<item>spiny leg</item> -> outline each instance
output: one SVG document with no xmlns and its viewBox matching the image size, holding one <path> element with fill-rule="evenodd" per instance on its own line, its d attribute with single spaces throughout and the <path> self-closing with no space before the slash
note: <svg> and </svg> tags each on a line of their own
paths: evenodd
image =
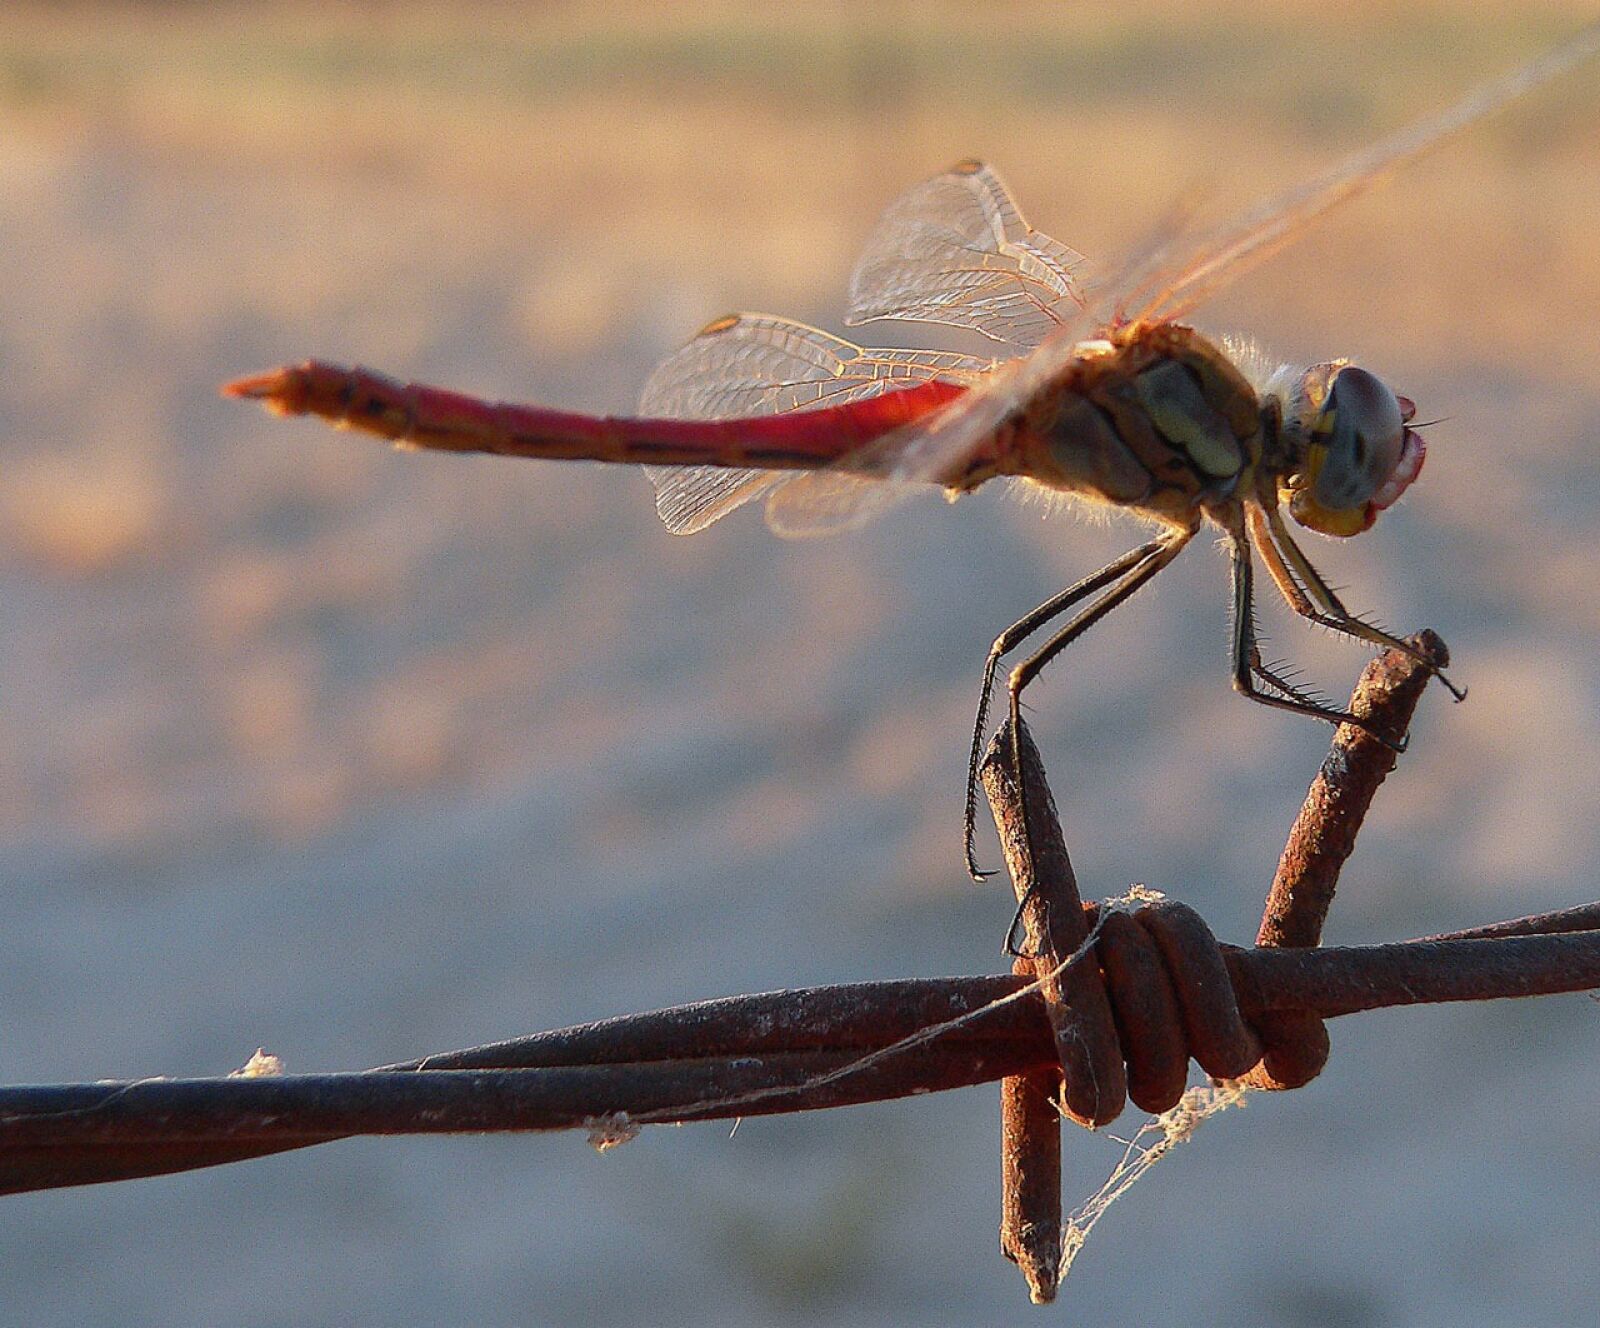
<svg viewBox="0 0 1600 1328">
<path fill-rule="evenodd" d="M 1252 671 L 1254 675 L 1282 694 L 1313 707 L 1327 704 L 1326 699 L 1313 692 L 1298 685 L 1297 681 L 1276 671 L 1282 667 L 1281 663 L 1269 666 L 1260 661 L 1259 648 L 1252 662 Z"/>
<path fill-rule="evenodd" d="M 1032 860 L 1031 834 L 1026 811 L 1029 804 L 1020 745 L 1020 694 L 1057 655 L 1103 617 L 1128 599 L 1169 564 L 1192 538 L 1196 527 L 1176 531 L 1134 552 L 1141 555 L 1093 602 L 1076 615 L 1031 656 L 1014 668 L 1008 679 L 1010 735 L 1010 760 L 1017 783 L 1019 799 L 1023 807 L 1022 828 L 1026 856 Z M 1130 556 L 1118 562 L 1128 564 Z"/>
<path fill-rule="evenodd" d="M 1350 713 L 1310 699 L 1278 677 L 1261 663 L 1254 622 L 1253 569 L 1250 544 L 1242 530 L 1229 530 L 1228 537 L 1233 576 L 1233 686 L 1243 695 L 1261 704 L 1315 717 L 1336 724 L 1351 724 L 1396 751 L 1405 750 L 1405 739 L 1395 740 L 1378 731 L 1368 722 Z M 1255 679 L 1259 676 L 1283 694 L 1277 695 L 1258 689 Z"/>
<path fill-rule="evenodd" d="M 1351 614 L 1292 537 L 1277 510 L 1250 505 L 1247 510 L 1251 534 L 1282 597 L 1296 614 L 1330 629 L 1383 648 L 1396 648 L 1423 664 L 1459 703 L 1468 692 L 1455 684 L 1417 646 Z"/>
<path fill-rule="evenodd" d="M 969 760 L 964 825 L 964 849 L 969 876 L 980 882 L 991 874 L 978 868 L 975 857 L 977 791 L 992 694 L 999 663 L 1003 657 L 1039 629 L 1083 599 L 1113 582 L 1163 547 L 1162 541 L 1156 540 L 1137 547 L 1041 604 L 1009 627 L 994 640 L 983 671 L 982 688 Z"/>
<path fill-rule="evenodd" d="M 1251 673 L 1277 692 L 1312 710 L 1320 711 L 1332 708 L 1327 698 L 1299 685 L 1298 678 L 1283 673 L 1284 661 L 1268 665 L 1262 660 L 1254 611 L 1253 566 L 1249 559 L 1249 549 L 1240 530 L 1230 530 L 1231 548 L 1237 549 L 1243 560 L 1243 567 L 1234 567 L 1234 584 L 1236 601 L 1239 594 L 1239 578 L 1243 576 L 1245 603 L 1242 611 L 1247 617 L 1245 624 L 1249 639 L 1248 657 Z M 1236 603 L 1234 615 L 1236 637 L 1240 610 Z M 1299 586 L 1284 570 L 1290 584 L 1298 591 Z M 1239 647 L 1236 639 L 1234 649 L 1236 656 Z"/>
</svg>

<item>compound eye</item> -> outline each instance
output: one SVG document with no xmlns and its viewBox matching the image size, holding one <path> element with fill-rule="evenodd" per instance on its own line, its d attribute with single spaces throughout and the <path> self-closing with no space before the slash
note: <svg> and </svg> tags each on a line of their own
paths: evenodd
<svg viewBox="0 0 1600 1328">
<path fill-rule="evenodd" d="M 1394 393 L 1373 374 L 1353 366 L 1345 366 L 1333 377 L 1325 414 L 1331 425 L 1327 457 L 1314 486 L 1317 503 L 1334 511 L 1364 505 L 1395 471 L 1403 452 L 1404 426 L 1402 409 Z"/>
<path fill-rule="evenodd" d="M 1403 427 L 1403 413 L 1398 398 L 1383 382 L 1369 372 L 1354 366 L 1346 366 L 1335 376 L 1331 395 L 1337 410 L 1348 415 L 1358 435 L 1369 441 L 1399 440 Z"/>
</svg>

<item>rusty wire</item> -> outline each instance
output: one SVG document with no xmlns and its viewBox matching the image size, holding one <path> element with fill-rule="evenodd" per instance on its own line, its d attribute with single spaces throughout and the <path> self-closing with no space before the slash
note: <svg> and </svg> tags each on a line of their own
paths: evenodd
<svg viewBox="0 0 1600 1328">
<path fill-rule="evenodd" d="M 1060 1251 L 1060 1121 L 1064 1115 L 1093 1125 L 1114 1118 L 1125 1094 L 1145 1109 L 1161 1111 L 1181 1094 L 1190 1057 L 1209 1073 L 1267 1087 L 1294 1087 L 1314 1076 L 1328 1057 L 1324 1019 L 1389 1006 L 1574 992 L 1600 986 L 1600 903 L 1387 946 L 1316 948 L 1335 884 L 1375 791 L 1395 761 L 1390 746 L 1345 725 L 1311 788 L 1279 866 L 1254 949 L 1219 944 L 1194 910 L 1170 900 L 1129 911 L 1081 903 L 1043 769 L 1024 729 L 1021 779 L 1001 759 L 987 761 L 983 775 L 1019 898 L 1026 946 L 1011 975 L 873 982 L 724 998 L 570 1028 L 354 1073 L 184 1080 L 155 1079 L 0 1089 L 0 1194 L 125 1179 L 227 1163 L 358 1135 L 588 1129 L 598 1143 L 627 1138 L 639 1125 L 813 1110 L 1003 1080 L 1003 1250 L 1021 1266 L 1036 1301 L 1053 1297 Z M 1394 650 L 1367 667 L 1350 707 L 1384 734 L 1403 735 L 1428 671 L 1416 660 Z M 1444 663 L 1443 643 L 1426 633 L 1414 642 L 1434 663 Z"/>
<path fill-rule="evenodd" d="M 1180 902 L 1159 898 L 1132 912 L 1107 911 L 1088 924 L 1040 755 L 1023 727 L 1014 743 L 1003 730 L 984 765 L 983 778 L 1016 892 L 1029 955 L 1017 968 L 1035 977 L 1055 1036 L 1060 1068 L 1053 1084 L 1037 1070 L 1003 1081 L 1001 1250 L 1020 1267 L 1036 1304 L 1053 1300 L 1061 1274 L 1060 1118 L 1095 1128 L 1119 1116 L 1129 1096 L 1143 1110 L 1162 1114 L 1177 1105 L 1185 1089 L 1190 1058 L 1217 1080 L 1240 1080 L 1262 1090 L 1299 1087 L 1316 1076 L 1326 1062 L 1331 1044 L 1321 1015 L 1308 1009 L 1261 1011 L 1246 1022 L 1222 950 L 1201 916 Z M 1352 698 L 1350 712 L 1363 723 L 1342 726 L 1292 828 L 1264 908 L 1257 944 L 1264 949 L 1317 946 L 1341 870 L 1377 789 L 1390 771 L 1427 677 L 1448 663 L 1448 651 L 1436 634 L 1416 638 L 1414 658 L 1397 651 L 1369 665 Z M 1071 962 L 1092 937 L 1098 964 Z"/>
</svg>

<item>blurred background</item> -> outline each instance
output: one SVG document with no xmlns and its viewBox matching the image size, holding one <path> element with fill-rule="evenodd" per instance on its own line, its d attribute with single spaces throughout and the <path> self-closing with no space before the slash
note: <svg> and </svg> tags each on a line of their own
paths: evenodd
<svg viewBox="0 0 1600 1328">
<path fill-rule="evenodd" d="M 313 354 L 489 395 L 625 412 L 652 365 L 715 314 L 770 309 L 839 331 L 846 274 L 878 211 L 904 188 L 968 154 L 992 160 L 1041 230 L 1110 261 L 1196 185 L 1220 209 L 1252 202 L 1561 40 L 1585 18 L 1584 4 L 1234 5 L 701 4 L 696 7 L 8 4 L 0 38 L 0 1082 L 226 1073 L 262 1044 L 295 1071 L 346 1069 L 693 998 L 837 980 L 997 970 L 1011 896 L 967 882 L 959 858 L 963 765 L 981 658 L 1000 627 L 1139 537 L 980 494 L 949 507 L 933 495 L 856 536 L 785 544 L 745 512 L 690 540 L 663 531 L 643 477 L 624 469 L 401 454 L 217 398 L 225 378 Z M 1249 331 L 1288 360 L 1352 355 L 1438 418 L 1422 483 L 1364 539 L 1313 549 L 1350 602 L 1398 629 L 1438 628 L 1473 696 L 1459 708 L 1433 688 L 1346 874 L 1330 942 L 1385 941 L 1594 899 L 1600 723 L 1600 75 L 1591 69 L 1548 88 L 1335 215 L 1203 311 L 1202 328 Z M 0 1202 L 0 1301 L 17 1324 L 973 1323 L 1026 1312 L 1022 1282 L 995 1251 L 998 1128 L 993 1088 L 812 1118 L 654 1131 L 600 1158 L 576 1136 L 354 1142 L 205 1173 Z M 1573 998 L 1375 1015 L 1336 1024 L 1334 1061 L 1309 1090 L 1217 1119 L 1106 1217 L 1052 1312 L 1084 1323 L 1573 1324 L 1599 1296 L 1596 1005 Z M 1193 902 L 1226 939 L 1244 941 L 1328 731 L 1235 699 L 1226 683 L 1226 564 L 1203 543 L 1059 662 L 1032 698 L 1086 894 L 1146 883 Z M 1264 609 L 1270 643 L 1343 698 L 1366 656 Z M 1068 1139 L 1068 1204 L 1096 1189 L 1121 1147 L 1077 1132 Z"/>
</svg>

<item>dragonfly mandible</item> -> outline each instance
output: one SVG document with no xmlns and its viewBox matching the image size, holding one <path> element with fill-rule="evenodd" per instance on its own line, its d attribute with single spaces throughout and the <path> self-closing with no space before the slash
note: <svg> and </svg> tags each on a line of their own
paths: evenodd
<svg viewBox="0 0 1600 1328">
<path fill-rule="evenodd" d="M 317 360 L 239 379 L 222 389 L 286 415 L 306 413 L 413 448 L 643 464 L 655 484 L 658 512 L 671 531 L 692 534 L 758 497 L 778 534 L 807 535 L 849 527 L 930 483 L 956 497 L 998 477 L 1125 511 L 1153 525 L 1153 537 L 1042 604 L 996 637 L 986 661 L 969 765 L 963 838 L 968 871 L 980 877 L 974 849 L 977 774 L 1001 660 L 1054 624 L 1059 624 L 1006 677 L 1013 736 L 1024 690 L 1063 649 L 1167 567 L 1208 520 L 1222 530 L 1232 565 L 1232 686 L 1253 701 L 1337 723 L 1362 722 L 1310 694 L 1260 656 L 1254 625 L 1254 557 L 1295 614 L 1347 636 L 1416 654 L 1415 648 L 1348 610 L 1290 533 L 1282 511 L 1311 531 L 1344 538 L 1363 532 L 1416 480 L 1426 454 L 1412 402 L 1343 358 L 1304 367 L 1278 365 L 1250 347 L 1207 337 L 1179 320 L 1225 283 L 1282 246 L 1314 219 L 1458 131 L 1600 51 L 1600 25 L 1220 227 L 1167 234 L 1097 278 L 1079 254 L 1031 228 L 992 168 L 970 159 L 913 188 L 888 208 L 851 275 L 847 326 L 887 319 L 953 325 L 986 337 L 996 355 L 861 346 L 781 316 L 742 313 L 714 320 L 647 380 L 637 417 L 601 417 L 485 400 Z"/>
</svg>

